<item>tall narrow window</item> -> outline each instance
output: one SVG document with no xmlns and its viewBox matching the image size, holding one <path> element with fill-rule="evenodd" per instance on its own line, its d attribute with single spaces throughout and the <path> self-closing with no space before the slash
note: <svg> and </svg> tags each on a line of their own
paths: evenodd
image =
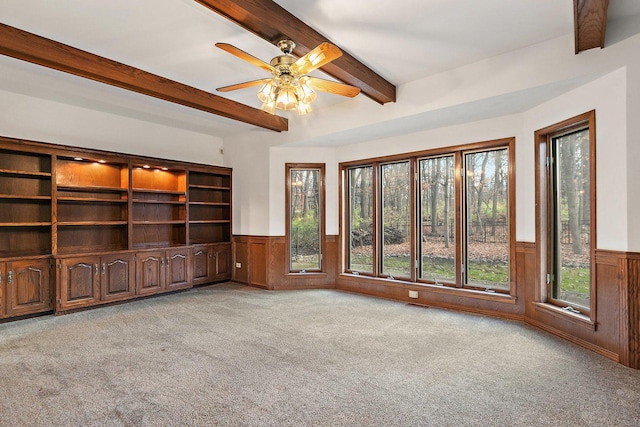
<svg viewBox="0 0 640 427">
<path fill-rule="evenodd" d="M 509 277 L 510 238 L 509 227 L 508 152 L 507 147 L 495 150 L 475 152 L 465 154 L 465 175 L 466 179 L 465 198 L 466 262 L 463 270 L 466 274 L 466 285 L 502 289 L 509 289 Z"/>
<path fill-rule="evenodd" d="M 419 174 L 420 217 L 419 221 L 420 243 L 420 277 L 438 283 L 442 281 L 455 283 L 456 277 L 456 253 L 455 194 L 454 155 L 419 160 Z"/>
<path fill-rule="evenodd" d="M 591 186 L 589 129 L 587 128 L 551 137 L 549 178 L 550 182 L 549 202 L 549 226 L 550 230 L 549 249 L 549 297 L 562 305 L 576 306 L 584 310 L 590 310 L 590 285 L 591 281 L 590 262 L 591 230 L 591 207 L 590 200 Z"/>
<path fill-rule="evenodd" d="M 374 227 L 373 166 L 362 166 L 348 169 L 347 174 L 348 210 L 348 252 L 347 269 L 356 272 L 374 273 L 374 257 Z"/>
<path fill-rule="evenodd" d="M 394 277 L 411 277 L 411 258 L 412 250 L 411 239 L 412 221 L 411 208 L 411 169 L 409 161 L 381 165 L 382 187 L 382 246 L 383 250 L 382 265 L 382 273 Z"/>
<path fill-rule="evenodd" d="M 538 301 L 557 306 L 570 313 L 588 315 L 591 321 L 595 321 L 595 309 L 593 265 L 595 246 L 595 113 L 592 111 L 536 132 L 536 144 L 537 161 L 536 184 L 538 197 L 537 240 L 539 244 L 538 263 L 540 267 L 541 287 L 538 293 Z"/>
<path fill-rule="evenodd" d="M 324 164 L 297 165 L 293 164 L 287 164 L 287 202 L 288 208 L 287 223 L 289 268 L 291 272 L 299 272 L 322 271 L 322 255 L 324 243 Z"/>
</svg>

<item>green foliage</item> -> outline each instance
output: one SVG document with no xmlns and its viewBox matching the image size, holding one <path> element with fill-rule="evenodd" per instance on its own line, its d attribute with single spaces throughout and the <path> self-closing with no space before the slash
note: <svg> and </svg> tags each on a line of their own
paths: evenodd
<svg viewBox="0 0 640 427">
<path fill-rule="evenodd" d="M 314 210 L 310 210 L 303 216 L 298 216 L 292 219 L 291 230 L 291 239 L 292 255 L 306 255 L 317 254 L 319 249 L 319 222 Z"/>
</svg>

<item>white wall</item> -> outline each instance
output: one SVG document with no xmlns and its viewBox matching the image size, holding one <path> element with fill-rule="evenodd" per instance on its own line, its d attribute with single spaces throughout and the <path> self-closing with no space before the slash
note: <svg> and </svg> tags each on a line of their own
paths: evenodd
<svg viewBox="0 0 640 427">
<path fill-rule="evenodd" d="M 0 135 L 10 137 L 118 152 L 209 164 L 223 164 L 223 157 L 220 153 L 223 143 L 221 138 L 174 127 L 53 101 L 13 92 L 0 90 Z"/>
</svg>

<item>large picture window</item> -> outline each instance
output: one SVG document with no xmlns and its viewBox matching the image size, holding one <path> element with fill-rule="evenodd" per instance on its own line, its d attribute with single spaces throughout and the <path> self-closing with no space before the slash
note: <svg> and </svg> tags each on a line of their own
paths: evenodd
<svg viewBox="0 0 640 427">
<path fill-rule="evenodd" d="M 287 223 L 287 230 L 289 271 L 297 273 L 316 272 L 323 270 L 322 256 L 324 243 L 324 164 L 287 164 L 287 204 L 288 208 Z"/>
<path fill-rule="evenodd" d="M 344 270 L 349 273 L 370 275 L 384 278 L 501 293 L 512 293 L 514 238 L 513 179 L 514 139 L 507 139 L 447 149 L 418 153 L 405 157 L 401 155 L 341 165 L 343 180 L 345 236 L 344 240 Z"/>
<path fill-rule="evenodd" d="M 595 190 L 595 152 L 594 129 L 595 115 L 591 112 L 536 132 L 538 159 L 538 169 L 537 176 L 539 216 L 538 237 L 540 244 L 541 287 L 539 301 L 557 306 L 570 313 L 588 315 L 594 320 L 594 280 L 592 270 L 595 245 L 595 214 L 594 210 Z"/>
</svg>

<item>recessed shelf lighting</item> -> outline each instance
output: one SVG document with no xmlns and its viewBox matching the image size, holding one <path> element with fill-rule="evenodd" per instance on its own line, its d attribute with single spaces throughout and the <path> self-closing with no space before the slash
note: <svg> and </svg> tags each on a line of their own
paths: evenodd
<svg viewBox="0 0 640 427">
<path fill-rule="evenodd" d="M 145 169 L 149 169 L 151 167 L 148 165 L 143 165 L 144 170 Z"/>
<path fill-rule="evenodd" d="M 98 163 L 103 164 L 107 162 L 104 160 L 98 160 Z"/>
<path fill-rule="evenodd" d="M 74 157 L 74 160 L 79 161 L 83 161 L 84 159 L 80 157 Z"/>
<path fill-rule="evenodd" d="M 164 171 L 168 171 L 168 168 L 166 167 L 162 167 L 161 170 Z"/>
</svg>

